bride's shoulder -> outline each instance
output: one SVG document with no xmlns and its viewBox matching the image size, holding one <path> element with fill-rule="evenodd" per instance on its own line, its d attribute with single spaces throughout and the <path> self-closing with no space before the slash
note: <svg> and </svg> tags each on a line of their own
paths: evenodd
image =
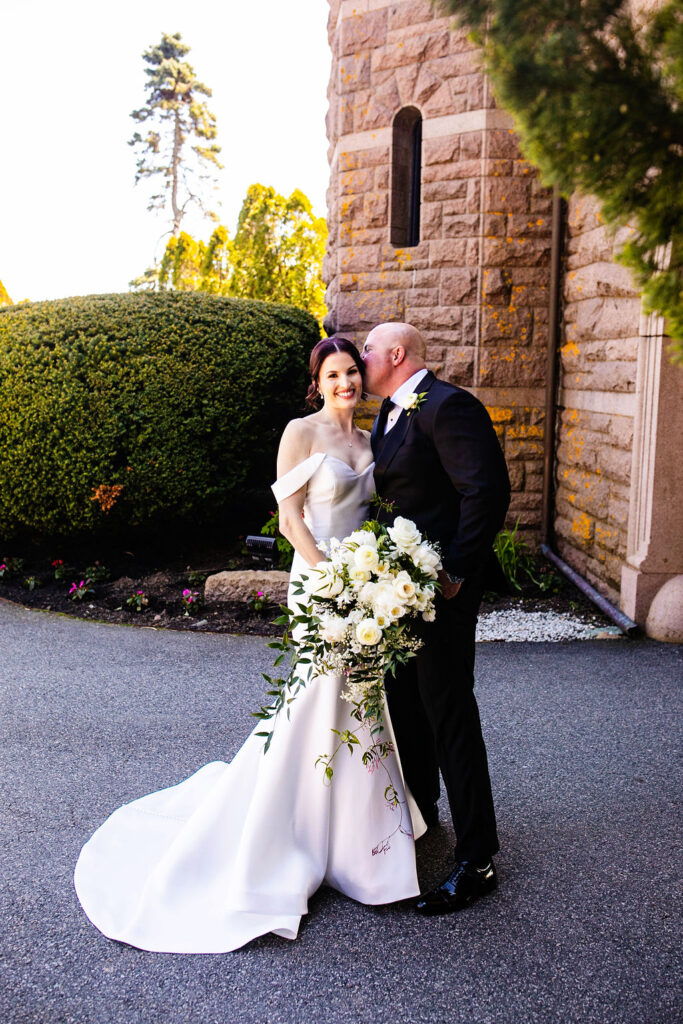
<svg viewBox="0 0 683 1024">
<path fill-rule="evenodd" d="M 281 437 L 278 454 L 278 471 L 279 475 L 306 459 L 311 452 L 316 432 L 315 426 L 310 422 L 312 417 L 307 416 L 289 421 L 285 427 Z"/>
<path fill-rule="evenodd" d="M 299 446 L 306 441 L 312 439 L 315 434 L 316 430 L 315 424 L 312 416 L 307 416 L 290 420 L 285 427 L 281 439 L 281 443 L 286 445 L 293 444 Z"/>
</svg>

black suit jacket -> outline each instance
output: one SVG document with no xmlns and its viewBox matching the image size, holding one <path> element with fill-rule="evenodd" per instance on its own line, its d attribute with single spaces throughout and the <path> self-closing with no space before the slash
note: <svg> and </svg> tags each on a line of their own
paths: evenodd
<svg viewBox="0 0 683 1024">
<path fill-rule="evenodd" d="M 469 392 L 440 380 L 429 371 L 415 389 L 426 396 L 420 408 L 411 412 L 402 411 L 392 429 L 383 437 L 385 418 L 378 415 L 372 429 L 372 445 L 375 458 L 375 485 L 380 498 L 394 502 L 391 514 L 380 512 L 380 518 L 387 522 L 398 515 L 411 519 L 429 539 L 440 543 L 444 568 L 452 574 L 466 578 L 479 574 L 487 587 L 500 584 L 502 576 L 491 543 L 503 525 L 510 499 L 510 484 L 506 463 L 490 418 L 483 404 Z"/>
</svg>

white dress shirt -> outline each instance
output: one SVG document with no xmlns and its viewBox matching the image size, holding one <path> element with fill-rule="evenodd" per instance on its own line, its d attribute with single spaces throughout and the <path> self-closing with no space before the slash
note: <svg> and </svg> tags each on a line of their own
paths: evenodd
<svg viewBox="0 0 683 1024">
<path fill-rule="evenodd" d="M 428 368 L 422 368 L 416 372 L 399 386 L 391 396 L 391 400 L 394 404 L 388 414 L 384 433 L 386 434 L 394 425 L 400 414 L 403 409 L 402 403 L 407 397 L 410 394 L 416 390 L 419 383 L 428 372 Z"/>
</svg>

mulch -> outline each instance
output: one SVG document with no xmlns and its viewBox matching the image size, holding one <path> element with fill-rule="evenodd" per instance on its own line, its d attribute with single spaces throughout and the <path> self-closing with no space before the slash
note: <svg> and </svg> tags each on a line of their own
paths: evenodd
<svg viewBox="0 0 683 1024">
<path fill-rule="evenodd" d="M 41 609 L 95 621 L 156 628 L 274 636 L 281 634 L 282 628 L 272 621 L 281 614 L 277 604 L 272 603 L 257 613 L 244 601 L 234 601 L 205 605 L 201 601 L 203 582 L 207 575 L 227 569 L 270 568 L 269 564 L 232 549 L 198 552 L 182 566 L 177 562 L 188 553 L 155 558 L 135 556 L 132 552 L 112 552 L 99 564 L 108 568 L 110 578 L 92 584 L 92 593 L 80 600 L 73 600 L 68 594 L 73 582 L 77 584 L 85 577 L 85 568 L 98 560 L 81 565 L 77 562 L 62 579 L 56 580 L 52 560 L 40 555 L 24 558 L 20 569 L 0 579 L 0 596 L 29 608 Z M 520 593 L 505 596 L 486 594 L 481 612 L 513 608 L 534 611 L 569 612 L 573 614 L 594 614 L 596 609 L 569 581 L 562 579 L 557 594 L 542 594 L 531 584 Z M 126 600 L 140 589 L 147 598 L 148 604 L 139 611 L 126 606 Z M 184 588 L 200 593 L 200 601 L 188 611 L 181 601 Z M 32 590 L 26 583 L 32 577 L 35 582 Z"/>
</svg>

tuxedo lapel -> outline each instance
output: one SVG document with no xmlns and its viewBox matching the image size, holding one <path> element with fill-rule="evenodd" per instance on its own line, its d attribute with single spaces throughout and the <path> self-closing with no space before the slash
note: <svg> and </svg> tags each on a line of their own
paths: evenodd
<svg viewBox="0 0 683 1024">
<path fill-rule="evenodd" d="M 392 429 L 382 438 L 381 434 L 375 440 L 373 447 L 376 457 L 375 473 L 381 473 L 385 471 L 403 442 L 411 424 L 419 414 L 419 410 L 412 410 L 410 416 L 404 408 Z M 417 395 L 427 392 L 437 378 L 429 371 L 421 380 L 416 390 Z M 378 416 L 375 426 L 381 417 Z"/>
<path fill-rule="evenodd" d="M 377 452 L 384 434 L 385 427 L 389 409 L 392 404 L 390 398 L 385 398 L 381 405 L 380 410 L 373 423 L 371 431 L 371 445 L 374 457 L 377 457 Z"/>
</svg>

